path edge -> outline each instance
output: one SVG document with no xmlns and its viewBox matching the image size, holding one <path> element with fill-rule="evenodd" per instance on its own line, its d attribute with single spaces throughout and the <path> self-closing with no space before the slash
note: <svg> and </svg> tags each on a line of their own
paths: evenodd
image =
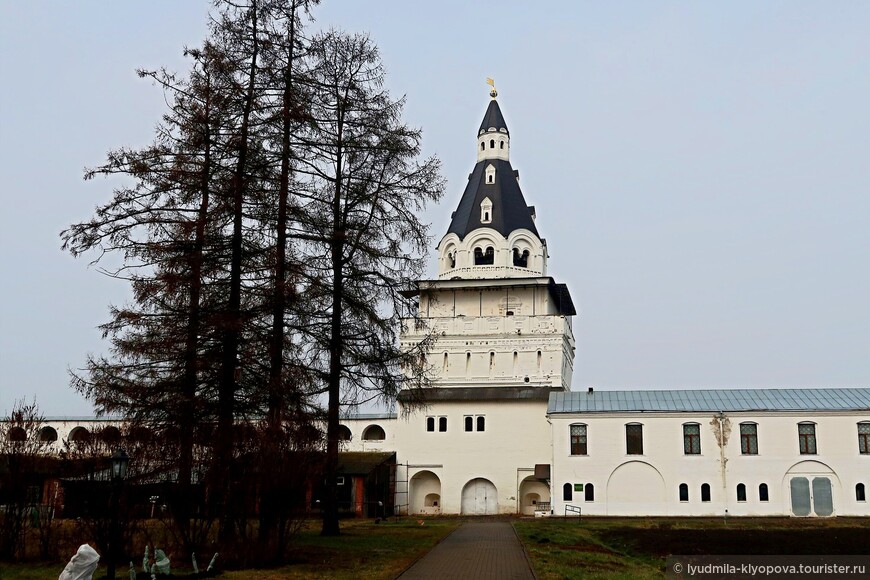
<svg viewBox="0 0 870 580">
<path fill-rule="evenodd" d="M 540 580 L 540 579 L 532 565 L 530 556 L 525 544 L 519 536 L 515 526 L 515 521 L 511 521 L 510 524 L 513 531 L 517 540 L 520 544 L 523 550 L 523 553 L 528 567 L 532 575 L 535 580 Z"/>
<path fill-rule="evenodd" d="M 415 565 L 424 557 L 430 553 L 439 545 L 468 522 L 463 522 L 449 533 L 444 536 L 428 550 L 421 554 L 410 563 L 395 576 L 393 580 L 397 580 Z M 537 576 L 535 576 L 536 580 L 537 580 Z"/>
</svg>

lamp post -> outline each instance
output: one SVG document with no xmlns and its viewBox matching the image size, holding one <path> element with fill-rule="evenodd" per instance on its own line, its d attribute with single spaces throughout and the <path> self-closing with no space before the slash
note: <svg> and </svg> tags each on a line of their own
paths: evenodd
<svg viewBox="0 0 870 580">
<path fill-rule="evenodd" d="M 129 461 L 129 457 L 123 449 L 118 449 L 111 457 L 111 478 L 112 492 L 110 505 L 111 515 L 111 523 L 109 543 L 109 557 L 107 567 L 107 578 L 110 580 L 115 580 L 115 569 L 118 552 L 118 546 L 120 542 L 119 535 L 119 511 L 120 489 L 123 481 L 126 476 Z"/>
</svg>

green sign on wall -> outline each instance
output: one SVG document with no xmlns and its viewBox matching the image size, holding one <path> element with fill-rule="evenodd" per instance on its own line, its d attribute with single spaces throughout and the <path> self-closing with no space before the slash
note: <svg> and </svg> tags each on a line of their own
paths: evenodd
<svg viewBox="0 0 870 580">
<path fill-rule="evenodd" d="M 583 491 L 583 488 L 584 484 L 580 483 L 582 484 L 574 484 L 574 491 L 581 492 Z"/>
</svg>

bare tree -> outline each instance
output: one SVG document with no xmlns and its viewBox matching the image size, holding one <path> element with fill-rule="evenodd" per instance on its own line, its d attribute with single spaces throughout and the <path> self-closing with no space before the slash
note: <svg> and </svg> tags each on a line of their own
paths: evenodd
<svg viewBox="0 0 870 580">
<path fill-rule="evenodd" d="M 309 279 L 304 295 L 309 323 L 301 329 L 312 346 L 313 367 L 319 368 L 328 398 L 326 490 L 322 534 L 339 534 L 336 494 L 336 472 L 339 444 L 339 417 L 341 406 L 374 399 L 387 400 L 395 397 L 408 369 L 420 369 L 420 350 L 427 347 L 426 341 L 409 350 L 401 350 L 398 341 L 400 290 L 407 281 L 422 275 L 423 257 L 429 245 L 428 229 L 421 219 L 425 204 L 440 199 L 444 185 L 438 160 L 433 157 L 419 161 L 421 132 L 403 124 L 401 117 L 404 99 L 394 100 L 383 87 L 385 74 L 377 49 L 368 37 L 331 31 L 312 39 L 309 79 L 311 95 L 310 129 L 301 144 L 310 154 L 299 161 L 299 172 L 307 177 L 306 190 L 299 192 L 304 219 L 295 224 L 294 238 L 304 242 L 303 253 Z"/>
<path fill-rule="evenodd" d="M 25 543 L 28 521 L 33 511 L 42 509 L 42 477 L 39 472 L 38 465 L 44 458 L 45 444 L 40 437 L 40 430 L 44 420 L 35 402 L 26 403 L 22 399 L 14 404 L 12 411 L 3 423 L 3 430 L 0 434 L 0 462 L 4 469 L 0 468 L 0 502 L 3 508 L 0 512 L 0 558 L 15 560 L 25 557 Z M 39 516 L 38 524 L 51 526 L 51 518 L 45 521 Z"/>
</svg>

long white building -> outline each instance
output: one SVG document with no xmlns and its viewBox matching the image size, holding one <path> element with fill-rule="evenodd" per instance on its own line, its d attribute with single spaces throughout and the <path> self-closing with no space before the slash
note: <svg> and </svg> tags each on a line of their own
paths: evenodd
<svg viewBox="0 0 870 580">
<path fill-rule="evenodd" d="M 402 342 L 408 346 L 434 334 L 434 344 L 426 357 L 432 385 L 424 391 L 426 406 L 410 406 L 420 393 L 404 391 L 399 397 L 397 414 L 359 415 L 343 420 L 346 452 L 396 453 L 395 504 L 398 511 L 415 514 L 555 514 L 708 516 L 713 515 L 786 515 L 803 516 L 870 515 L 865 493 L 870 481 L 870 389 L 570 392 L 575 346 L 572 325 L 575 308 L 568 288 L 547 275 L 548 246 L 537 231 L 535 209 L 526 204 L 510 156 L 510 134 L 494 94 L 474 139 L 476 162 L 449 227 L 437 248 L 438 278 L 420 281 L 407 294 L 418 302 L 417 313 L 403 322 Z M 75 428 L 95 429 L 92 423 L 69 421 L 50 425 L 46 436 L 62 439 L 85 435 Z"/>
</svg>

